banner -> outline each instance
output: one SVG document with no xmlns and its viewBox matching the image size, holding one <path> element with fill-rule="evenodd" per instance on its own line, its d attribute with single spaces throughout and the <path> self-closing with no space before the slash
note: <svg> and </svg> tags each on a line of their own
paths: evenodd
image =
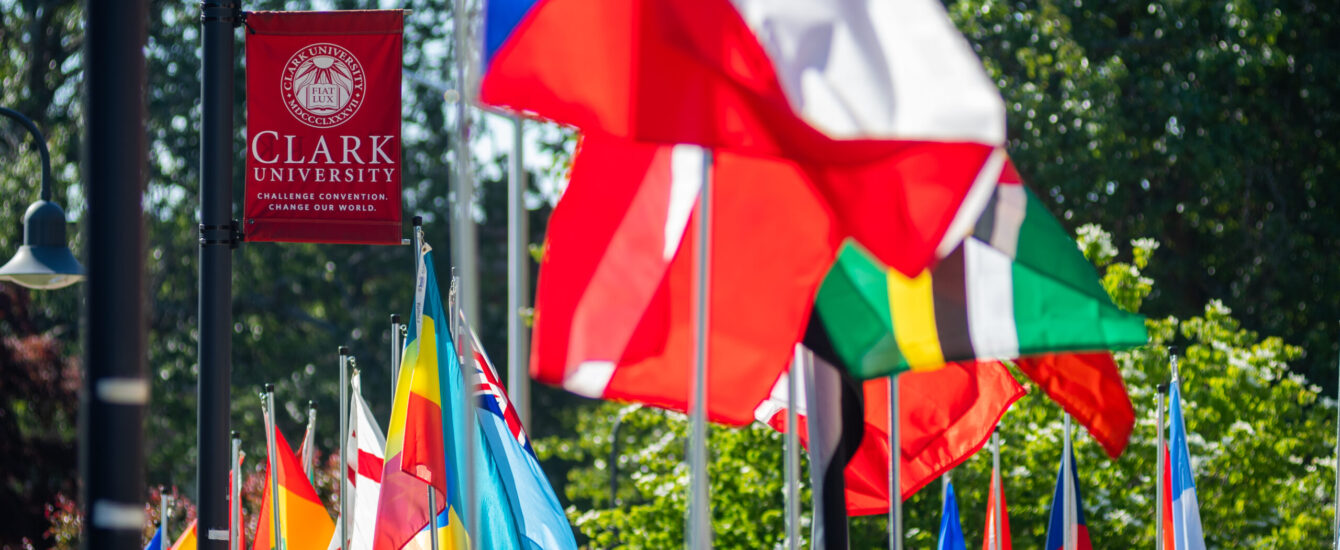
<svg viewBox="0 0 1340 550">
<path fill-rule="evenodd" d="M 246 17 L 247 145 L 244 234 L 247 241 L 270 241 L 400 245 L 402 241 L 401 210 L 401 92 L 403 11 L 399 10 L 321 12 L 251 12 Z"/>
</svg>

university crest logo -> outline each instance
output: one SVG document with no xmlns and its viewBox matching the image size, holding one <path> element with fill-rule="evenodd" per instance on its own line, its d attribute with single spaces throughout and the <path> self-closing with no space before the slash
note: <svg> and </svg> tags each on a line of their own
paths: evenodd
<svg viewBox="0 0 1340 550">
<path fill-rule="evenodd" d="M 343 47 L 328 43 L 318 43 L 305 46 L 294 53 L 284 65 L 280 85 L 284 103 L 288 111 L 297 119 L 307 125 L 316 128 L 330 128 L 338 126 L 351 119 L 365 100 L 365 75 L 362 65 L 355 56 Z"/>
</svg>

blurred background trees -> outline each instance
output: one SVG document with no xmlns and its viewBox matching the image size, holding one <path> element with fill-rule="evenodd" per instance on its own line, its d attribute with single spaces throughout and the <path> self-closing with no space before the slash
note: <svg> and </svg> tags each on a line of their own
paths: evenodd
<svg viewBox="0 0 1340 550">
<path fill-rule="evenodd" d="M 1155 282 L 1140 308 L 1155 321 L 1154 344 L 1184 344 L 1189 430 L 1198 431 L 1203 515 L 1230 535 L 1268 547 L 1288 547 L 1320 532 L 1314 518 L 1331 497 L 1318 484 L 1332 465 L 1319 463 L 1335 432 L 1315 386 L 1334 388 L 1340 302 L 1340 268 L 1330 259 L 1340 240 L 1340 189 L 1330 183 L 1339 167 L 1340 109 L 1336 108 L 1340 47 L 1335 11 L 1314 1 L 1189 0 L 1180 2 L 956 0 L 945 4 L 996 79 L 1009 107 L 1010 150 L 1027 182 L 1071 229 L 1098 222 L 1121 244 L 1142 236 L 1158 239 L 1157 258 L 1138 270 Z M 367 399 L 382 419 L 389 411 L 389 314 L 409 312 L 412 257 L 407 247 L 245 244 L 234 255 L 233 421 L 253 459 L 264 456 L 257 391 L 265 381 L 277 384 L 281 429 L 296 440 L 309 398 L 321 408 L 320 446 L 335 447 L 336 347 L 348 344 L 359 359 Z M 147 235 L 148 365 L 154 389 L 147 429 L 149 486 L 178 486 L 188 499 L 194 491 L 199 55 L 198 8 L 194 3 L 154 0 L 149 30 Z M 0 284 L 0 514 L 0 546 L 47 545 L 48 517 L 76 495 L 74 446 L 83 289 L 38 293 Z M 674 472 L 676 416 L 644 409 L 628 415 L 624 448 L 642 476 L 622 482 L 620 513 L 599 497 L 608 440 L 573 435 L 602 432 L 619 406 L 595 404 L 537 385 L 530 433 L 545 442 L 546 468 L 563 498 L 585 513 L 575 522 L 598 545 L 668 542 L 681 525 L 677 487 L 655 483 Z M 32 117 L 47 136 L 57 180 L 56 196 L 77 226 L 81 221 L 82 3 L 75 0 L 0 0 L 0 103 Z M 429 242 L 448 255 L 452 119 L 438 83 L 453 84 L 450 0 L 247 0 L 245 9 L 407 8 L 404 99 L 405 216 L 424 215 Z M 715 494 L 765 503 L 758 508 L 719 508 L 743 548 L 772 544 L 780 525 L 780 440 L 765 430 L 717 430 Z M 1085 441 L 1077 448 L 1096 544 L 1148 543 L 1145 501 L 1153 413 L 1141 417 L 1130 452 L 1110 463 Z M 1057 414 L 1032 393 L 1005 418 L 1006 463 L 1020 465 L 1006 479 L 1017 538 L 1040 528 L 1057 461 Z M 505 147 L 476 147 L 482 315 L 474 324 L 501 370 L 505 365 Z M 6 258 L 21 240 L 21 213 L 36 196 L 37 154 L 20 128 L 0 123 L 0 249 Z M 535 130 L 549 156 L 529 162 L 535 173 L 528 196 L 532 242 L 540 242 L 572 139 L 562 131 Z M 1122 356 L 1136 410 L 1149 413 L 1152 385 L 1167 375 L 1161 352 L 1154 348 Z M 982 460 L 972 460 L 955 475 L 969 537 L 981 532 Z M 236 86 L 235 212 L 241 211 L 245 87 L 240 69 Z M 939 503 L 931 490 L 909 504 L 909 526 L 929 534 Z M 879 538 L 882 527 L 856 522 L 854 533 Z M 1247 521 L 1249 511 L 1269 505 L 1280 511 Z M 490 141 L 489 127 L 476 120 L 476 136 Z M 1249 459 L 1260 466 L 1228 468 L 1230 461 Z M 1104 260 L 1134 267 L 1133 256 Z M 659 493 L 666 507 L 645 510 Z M 238 31 L 239 70 L 244 35 Z"/>
</svg>

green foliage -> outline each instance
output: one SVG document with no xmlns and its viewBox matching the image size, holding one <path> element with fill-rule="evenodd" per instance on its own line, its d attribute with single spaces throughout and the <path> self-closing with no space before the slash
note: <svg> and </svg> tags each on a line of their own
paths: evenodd
<svg viewBox="0 0 1340 550">
<path fill-rule="evenodd" d="M 1319 390 L 1288 369 L 1302 351 L 1277 337 L 1264 337 L 1244 329 L 1223 304 L 1213 300 L 1196 316 L 1183 320 L 1171 317 L 1149 320 L 1150 346 L 1116 355 L 1136 412 L 1136 425 L 1126 453 L 1114 462 L 1089 438 L 1077 434 L 1075 448 L 1089 531 L 1096 548 L 1152 547 L 1155 455 L 1155 386 L 1171 377 L 1167 345 L 1185 345 L 1186 355 L 1181 362 L 1183 404 L 1208 547 L 1297 548 L 1327 537 L 1332 508 L 1334 405 L 1320 401 Z M 682 415 L 634 406 L 604 404 L 580 413 L 576 438 L 549 437 L 536 443 L 541 456 L 574 463 L 566 486 L 570 516 L 593 548 L 665 548 L 682 546 L 688 473 L 682 460 L 687 427 Z M 717 548 L 776 548 L 784 542 L 782 437 L 757 424 L 741 429 L 714 427 L 709 441 L 713 515 Z M 1042 545 L 1063 443 L 1060 408 L 1034 388 L 1009 411 L 1001 423 L 1003 476 L 1015 543 L 1023 548 Z M 1133 241 L 1129 264 L 1108 233 L 1095 225 L 1081 230 L 1080 247 L 1099 264 L 1104 285 L 1122 307 L 1135 310 L 1155 286 L 1143 273 L 1159 243 L 1146 238 Z M 991 464 L 985 451 L 952 471 L 965 533 L 971 546 L 981 539 Z M 940 511 L 939 484 L 933 484 L 905 503 L 907 547 L 926 548 L 934 546 Z M 878 515 L 851 520 L 852 548 L 880 547 L 884 542 L 885 517 Z M 619 418 L 619 501 L 612 504 L 609 494 L 610 433 Z M 808 479 L 801 481 L 808 499 Z"/>
</svg>

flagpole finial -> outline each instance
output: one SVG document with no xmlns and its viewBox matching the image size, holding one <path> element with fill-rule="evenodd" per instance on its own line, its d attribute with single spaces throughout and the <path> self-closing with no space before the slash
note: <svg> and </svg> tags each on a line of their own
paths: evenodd
<svg viewBox="0 0 1340 550">
<path fill-rule="evenodd" d="M 1170 385 L 1169 383 L 1162 383 L 1157 385 L 1157 392 L 1162 395 L 1167 395 Z"/>
<path fill-rule="evenodd" d="M 414 216 L 412 219 L 412 225 L 417 228 L 423 226 L 423 220 L 422 216 Z"/>
<path fill-rule="evenodd" d="M 235 430 L 231 431 L 231 439 L 235 440 L 239 440 L 241 439 L 241 435 L 239 431 Z"/>
<path fill-rule="evenodd" d="M 338 351 L 339 349 L 339 355 L 343 356 L 347 356 L 350 355 L 350 351 L 348 347 L 346 346 L 339 346 Z"/>
<path fill-rule="evenodd" d="M 274 393 L 274 384 L 270 383 L 266 383 L 263 387 L 265 393 L 269 394 L 270 393 Z"/>
<path fill-rule="evenodd" d="M 1167 347 L 1170 357 L 1173 357 L 1179 355 L 1179 347 L 1175 345 L 1172 345 Z"/>
<path fill-rule="evenodd" d="M 401 316 L 398 314 L 391 314 L 390 318 L 392 323 L 395 324 L 400 324 L 401 322 Z"/>
<path fill-rule="evenodd" d="M 308 407 L 309 411 L 313 411 L 317 410 L 317 406 L 314 400 L 309 400 L 308 405 Z"/>
</svg>

